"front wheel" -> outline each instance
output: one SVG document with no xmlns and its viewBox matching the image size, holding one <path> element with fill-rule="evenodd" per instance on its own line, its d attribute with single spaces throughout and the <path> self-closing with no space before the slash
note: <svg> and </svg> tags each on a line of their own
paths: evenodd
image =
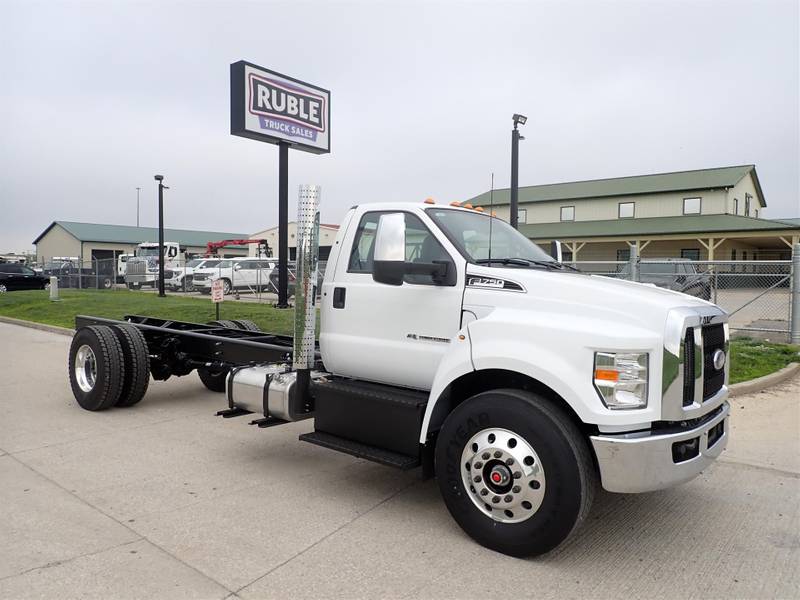
<svg viewBox="0 0 800 600">
<path fill-rule="evenodd" d="M 435 454 L 435 467 L 440 490 L 448 510 L 464 531 L 482 545 L 502 553 L 519 557 L 539 555 L 553 549 L 566 539 L 586 518 L 595 494 L 596 476 L 586 439 L 563 411 L 543 396 L 519 390 L 503 389 L 481 393 L 460 404 L 447 418 L 438 436 Z"/>
</svg>

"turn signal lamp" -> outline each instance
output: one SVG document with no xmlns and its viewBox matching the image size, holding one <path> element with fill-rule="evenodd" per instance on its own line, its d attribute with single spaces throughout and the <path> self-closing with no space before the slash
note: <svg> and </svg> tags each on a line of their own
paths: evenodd
<svg viewBox="0 0 800 600">
<path fill-rule="evenodd" d="M 596 352 L 594 358 L 594 369 L 593 376 L 594 386 L 604 404 L 610 409 L 614 410 L 643 408 L 647 406 L 648 376 L 648 353 L 624 353 Z"/>
</svg>

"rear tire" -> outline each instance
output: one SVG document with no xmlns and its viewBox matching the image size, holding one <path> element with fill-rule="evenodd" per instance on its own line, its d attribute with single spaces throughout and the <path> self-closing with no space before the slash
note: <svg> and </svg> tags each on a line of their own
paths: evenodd
<svg viewBox="0 0 800 600">
<path fill-rule="evenodd" d="M 237 319 L 232 321 L 236 326 L 240 329 L 257 332 L 262 332 L 261 328 L 254 322 L 252 320 L 244 319 Z"/>
<path fill-rule="evenodd" d="M 229 320 L 215 320 L 217 321 L 212 321 L 207 324 L 226 328 L 235 329 L 242 329 L 242 327 L 239 327 L 235 321 Z"/>
<path fill-rule="evenodd" d="M 587 442 L 576 426 L 563 411 L 543 396 L 515 389 L 503 389 L 481 393 L 458 405 L 447 418 L 438 436 L 435 453 L 435 467 L 440 490 L 448 510 L 465 532 L 483 546 L 516 557 L 534 556 L 550 551 L 564 541 L 587 517 L 595 494 L 597 479 Z M 504 488 L 490 482 L 494 482 L 502 480 Z"/>
<path fill-rule="evenodd" d="M 122 349 L 115 333 L 107 326 L 87 326 L 79 329 L 74 336 L 70 347 L 68 367 L 70 383 L 75 399 L 82 408 L 92 411 L 104 410 L 116 404 L 120 397 L 125 376 L 125 366 Z"/>
<path fill-rule="evenodd" d="M 203 368 L 198 368 L 197 372 L 200 379 L 208 390 L 221 393 L 226 391 L 226 381 L 228 370 L 218 371 L 213 371 Z"/>
<path fill-rule="evenodd" d="M 144 336 L 138 328 L 128 324 L 120 324 L 111 327 L 120 343 L 125 364 L 125 375 L 119 399 L 115 405 L 119 407 L 129 407 L 136 404 L 144 397 L 149 385 L 150 375 L 148 349 Z"/>
</svg>

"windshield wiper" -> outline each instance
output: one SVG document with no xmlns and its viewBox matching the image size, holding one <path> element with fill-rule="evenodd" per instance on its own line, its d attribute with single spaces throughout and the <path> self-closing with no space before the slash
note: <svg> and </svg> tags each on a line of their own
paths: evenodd
<svg viewBox="0 0 800 600">
<path fill-rule="evenodd" d="M 496 263 L 523 266 L 539 266 L 553 270 L 560 270 L 569 269 L 577 272 L 579 270 L 569 265 L 555 261 L 550 261 L 520 258 L 487 258 L 485 259 L 478 259 L 474 262 L 478 264 L 487 264 Z"/>
</svg>

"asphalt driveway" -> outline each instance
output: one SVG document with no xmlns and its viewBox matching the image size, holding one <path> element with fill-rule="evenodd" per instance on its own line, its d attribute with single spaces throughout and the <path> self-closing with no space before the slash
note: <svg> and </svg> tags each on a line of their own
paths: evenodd
<svg viewBox="0 0 800 600">
<path fill-rule="evenodd" d="M 800 586 L 800 379 L 764 393 L 734 399 L 732 442 L 721 460 L 696 480 L 671 491 L 632 496 L 601 494 L 585 527 L 562 547 L 543 558 L 518 561 L 481 548 L 461 533 L 440 501 L 436 483 L 297 441 L 297 435 L 312 429 L 308 422 L 261 430 L 247 425 L 247 417 L 226 420 L 213 416 L 224 404 L 223 396 L 208 392 L 194 375 L 153 385 L 139 406 L 93 414 L 77 408 L 65 376 L 68 337 L 0 323 L 0 598 L 361 598 L 503 598 L 636 597 L 659 598 L 797 597 Z"/>
</svg>

